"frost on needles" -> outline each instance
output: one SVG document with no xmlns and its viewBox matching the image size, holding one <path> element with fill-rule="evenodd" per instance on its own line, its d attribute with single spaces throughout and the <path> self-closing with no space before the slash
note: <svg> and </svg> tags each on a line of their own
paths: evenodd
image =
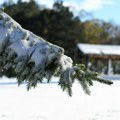
<svg viewBox="0 0 120 120">
<path fill-rule="evenodd" d="M 83 89 L 86 94 L 90 94 L 89 86 L 93 86 L 93 81 L 97 81 L 106 84 L 111 85 L 112 83 L 111 81 L 105 80 L 98 78 L 98 74 L 96 72 L 86 71 L 85 70 L 85 66 L 83 65 L 74 65 L 72 59 L 64 54 L 64 49 L 56 45 L 54 45 L 37 36 L 33 33 L 29 31 L 24 29 L 8 15 L 1 9 L 0 10 L 0 64 L 2 67 L 2 69 L 6 69 L 13 68 L 16 73 L 16 77 L 18 81 L 18 85 L 22 84 L 25 81 L 27 83 L 27 87 L 28 91 L 31 87 L 36 87 L 38 83 L 43 81 L 43 78 L 46 78 L 49 83 L 51 79 L 54 75 L 60 78 L 58 84 L 62 89 L 63 91 L 67 91 L 70 96 L 72 95 L 72 88 L 73 82 L 77 80 L 79 82 Z"/>
</svg>

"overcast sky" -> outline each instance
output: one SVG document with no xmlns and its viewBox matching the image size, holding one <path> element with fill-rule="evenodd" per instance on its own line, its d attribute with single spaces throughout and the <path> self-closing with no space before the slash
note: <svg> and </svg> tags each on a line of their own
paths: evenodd
<svg viewBox="0 0 120 120">
<path fill-rule="evenodd" d="M 79 13 L 80 10 L 83 9 L 87 11 L 88 12 L 92 13 L 92 15 L 96 18 L 101 19 L 107 21 L 113 21 L 115 23 L 120 25 L 120 13 L 119 15 L 120 7 L 120 0 L 62 0 L 64 1 L 64 5 L 69 6 L 70 6 L 75 13 Z M 39 4 L 44 5 L 48 7 L 52 7 L 53 4 L 55 0 L 36 0 Z M 6 0 L 0 0 L 0 4 L 4 2 L 4 1 L 8 1 Z M 25 1 L 30 1 L 28 0 L 22 0 Z M 12 1 L 16 1 L 18 0 L 14 0 Z"/>
</svg>

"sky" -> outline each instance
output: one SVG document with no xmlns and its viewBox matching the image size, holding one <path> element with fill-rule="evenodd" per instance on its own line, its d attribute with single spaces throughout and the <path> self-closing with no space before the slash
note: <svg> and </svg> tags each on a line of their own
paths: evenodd
<svg viewBox="0 0 120 120">
<path fill-rule="evenodd" d="M 63 0 L 65 6 L 70 6 L 71 10 L 76 14 L 74 15 L 79 15 L 79 12 L 82 10 L 84 10 L 91 14 L 92 17 L 97 18 L 103 20 L 107 22 L 112 22 L 118 25 L 120 25 L 120 13 L 119 15 L 120 7 L 120 0 Z M 34 0 L 37 2 L 41 5 L 43 5 L 47 7 L 51 8 L 55 0 Z M 9 1 L 7 0 L 0 0 L 0 4 L 4 2 L 5 1 Z M 16 2 L 18 0 L 12 0 Z M 25 1 L 30 1 L 28 0 L 22 0 Z"/>
</svg>

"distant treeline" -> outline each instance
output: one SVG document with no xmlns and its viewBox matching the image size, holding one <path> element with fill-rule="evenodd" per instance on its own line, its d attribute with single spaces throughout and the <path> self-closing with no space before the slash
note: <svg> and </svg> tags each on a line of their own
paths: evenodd
<svg viewBox="0 0 120 120">
<path fill-rule="evenodd" d="M 92 18 L 85 21 L 82 21 L 82 16 L 86 15 L 82 10 L 78 16 L 75 16 L 73 12 L 71 11 L 69 6 L 64 6 L 63 1 L 59 0 L 54 2 L 53 6 L 51 9 L 39 4 L 33 0 L 31 0 L 28 2 L 22 2 L 22 0 L 18 0 L 17 3 L 12 2 L 12 0 L 7 1 L 9 2 L 5 2 L 1 5 L 6 9 L 4 11 L 10 15 L 15 20 L 22 25 L 22 27 L 31 31 L 39 36 L 43 37 L 46 40 L 54 44 L 56 44 L 64 48 L 65 50 L 65 54 L 71 57 L 74 61 L 75 62 L 77 62 L 78 57 L 76 57 L 76 45 L 77 43 L 81 43 L 108 44 L 120 44 L 120 26 L 118 26 L 110 22 L 106 22 L 101 20 Z M 83 14 L 85 15 L 80 15 Z"/>
</svg>

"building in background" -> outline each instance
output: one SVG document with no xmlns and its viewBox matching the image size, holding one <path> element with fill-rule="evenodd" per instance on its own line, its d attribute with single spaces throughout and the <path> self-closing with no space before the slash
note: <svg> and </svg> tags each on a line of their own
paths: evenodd
<svg viewBox="0 0 120 120">
<path fill-rule="evenodd" d="M 116 74 L 120 74 L 120 45 L 105 45 L 89 44 L 83 44 L 79 43 L 78 45 L 77 43 L 78 52 L 80 63 L 82 63 L 86 64 L 86 69 L 89 70 L 94 70 L 102 74 L 108 74 L 106 75 Z"/>
</svg>

